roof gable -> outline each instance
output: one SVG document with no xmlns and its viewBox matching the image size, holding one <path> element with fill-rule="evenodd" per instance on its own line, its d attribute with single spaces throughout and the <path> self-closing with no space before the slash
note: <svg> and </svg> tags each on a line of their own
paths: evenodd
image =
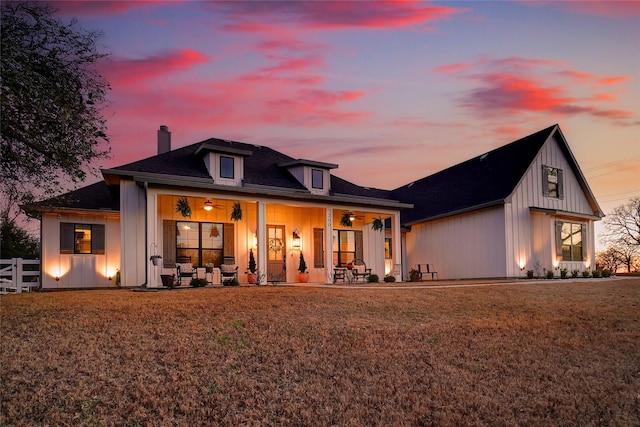
<svg viewBox="0 0 640 427">
<path fill-rule="evenodd" d="M 557 124 L 508 144 L 424 178 L 393 190 L 392 195 L 402 201 L 414 204 L 414 209 L 402 212 L 402 223 L 408 225 L 422 220 L 431 219 L 504 203 L 514 190 L 544 144 L 557 128 Z"/>
</svg>

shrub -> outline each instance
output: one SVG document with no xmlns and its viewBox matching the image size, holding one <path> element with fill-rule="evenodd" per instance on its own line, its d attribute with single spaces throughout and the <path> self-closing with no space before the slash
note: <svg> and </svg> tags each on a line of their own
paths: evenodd
<svg viewBox="0 0 640 427">
<path fill-rule="evenodd" d="M 527 270 L 526 275 L 528 279 L 533 279 L 534 275 L 534 271 L 532 270 Z"/>
<path fill-rule="evenodd" d="M 606 269 L 602 271 L 602 277 L 610 277 L 612 275 L 612 271 L 608 269 Z"/>
<path fill-rule="evenodd" d="M 571 275 L 573 278 L 577 278 L 579 273 L 579 270 L 575 269 L 577 270 L 572 270 Z"/>
<path fill-rule="evenodd" d="M 237 278 L 233 278 L 233 279 L 225 281 L 224 284 L 224 286 L 239 286 L 240 284 Z"/>
<path fill-rule="evenodd" d="M 593 278 L 600 278 L 602 275 L 602 271 L 600 270 L 594 270 L 592 274 Z"/>
<path fill-rule="evenodd" d="M 582 276 L 585 278 L 589 278 L 591 274 L 589 270 L 585 270 L 582 272 Z"/>
<path fill-rule="evenodd" d="M 384 282 L 395 282 L 396 280 L 395 276 L 389 275 L 388 275 L 383 278 Z"/>
<path fill-rule="evenodd" d="M 376 274 L 369 274 L 368 278 L 368 282 L 371 283 L 378 283 L 379 281 L 379 276 Z"/>
<path fill-rule="evenodd" d="M 409 273 L 409 278 L 411 282 L 415 282 L 420 281 L 420 272 L 417 270 L 412 268 Z"/>
<path fill-rule="evenodd" d="M 190 283 L 190 286 L 193 287 L 203 287 L 207 285 L 207 283 L 206 279 L 202 278 L 193 278 Z"/>
<path fill-rule="evenodd" d="M 566 279 L 568 274 L 568 269 L 566 268 L 562 268 L 560 271 L 561 277 L 562 279 Z"/>
<path fill-rule="evenodd" d="M 554 278 L 554 274 L 553 270 L 548 270 L 546 275 L 547 279 L 552 279 Z"/>
</svg>

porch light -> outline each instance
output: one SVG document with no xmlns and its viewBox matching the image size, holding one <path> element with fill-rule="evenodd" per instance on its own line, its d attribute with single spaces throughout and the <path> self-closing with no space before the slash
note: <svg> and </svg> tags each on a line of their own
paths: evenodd
<svg viewBox="0 0 640 427">
<path fill-rule="evenodd" d="M 301 246 L 301 238 L 299 234 L 297 229 L 296 228 L 293 232 L 292 237 L 292 248 L 295 250 L 300 250 Z"/>
<path fill-rule="evenodd" d="M 213 209 L 213 205 L 211 201 L 208 199 L 207 199 L 204 204 L 204 210 L 209 211 L 211 211 Z"/>
<path fill-rule="evenodd" d="M 355 221 L 356 218 L 354 213 L 352 212 L 350 212 L 349 215 L 349 219 L 351 222 Z"/>
</svg>

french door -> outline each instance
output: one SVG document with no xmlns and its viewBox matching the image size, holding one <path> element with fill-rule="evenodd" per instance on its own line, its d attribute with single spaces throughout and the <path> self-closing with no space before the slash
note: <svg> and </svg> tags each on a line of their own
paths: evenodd
<svg viewBox="0 0 640 427">
<path fill-rule="evenodd" d="M 284 226 L 267 225 L 268 246 L 267 271 L 267 281 L 278 282 L 286 282 L 286 247 L 285 230 Z"/>
</svg>

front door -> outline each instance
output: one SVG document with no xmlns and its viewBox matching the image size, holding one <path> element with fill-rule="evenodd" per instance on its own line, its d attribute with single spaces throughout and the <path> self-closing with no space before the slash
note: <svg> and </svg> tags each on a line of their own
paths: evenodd
<svg viewBox="0 0 640 427">
<path fill-rule="evenodd" d="M 267 225 L 268 247 L 267 274 L 267 281 L 276 282 L 286 282 L 286 262 L 285 231 L 284 226 L 279 226 Z"/>
</svg>

